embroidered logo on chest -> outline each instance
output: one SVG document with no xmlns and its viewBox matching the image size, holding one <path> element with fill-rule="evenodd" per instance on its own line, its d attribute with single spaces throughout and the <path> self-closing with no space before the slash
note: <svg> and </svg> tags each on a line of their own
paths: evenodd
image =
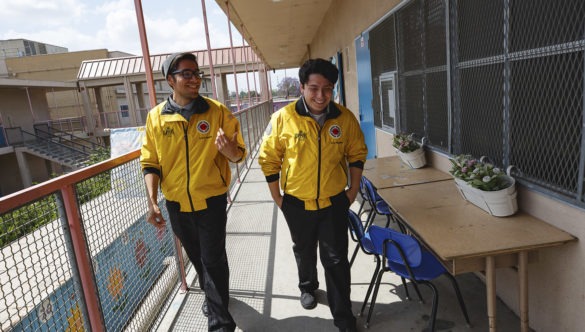
<svg viewBox="0 0 585 332">
<path fill-rule="evenodd" d="M 205 120 L 202 120 L 197 123 L 197 131 L 203 134 L 207 134 L 209 132 L 210 128 L 210 124 Z"/>
<path fill-rule="evenodd" d="M 302 141 L 306 140 L 307 136 L 307 133 L 306 133 L 301 130 L 297 133 L 295 133 L 295 139 L 298 141 Z"/>
<path fill-rule="evenodd" d="M 331 137 L 336 139 L 341 137 L 342 133 L 341 128 L 337 125 L 332 125 L 331 127 L 330 125 L 328 132 Z"/>
<path fill-rule="evenodd" d="M 164 127 L 162 132 L 163 134 L 163 136 L 170 137 L 174 134 L 174 130 L 172 128 L 167 126 L 168 127 Z"/>
</svg>

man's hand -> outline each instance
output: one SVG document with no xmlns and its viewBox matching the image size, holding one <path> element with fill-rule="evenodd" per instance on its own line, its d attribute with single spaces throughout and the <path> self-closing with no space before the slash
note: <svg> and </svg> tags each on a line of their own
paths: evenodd
<svg viewBox="0 0 585 332">
<path fill-rule="evenodd" d="M 242 156 L 243 152 L 239 148 L 237 142 L 237 132 L 234 133 L 231 139 L 225 134 L 222 128 L 220 128 L 217 133 L 215 144 L 221 154 L 222 154 L 232 162 L 236 162 L 240 160 Z"/>
<path fill-rule="evenodd" d="M 345 192 L 350 204 L 351 205 L 355 200 L 357 196 L 358 192 L 358 190 L 353 188 L 350 188 L 345 191 L 347 192 Z"/>
<path fill-rule="evenodd" d="M 163 228 L 166 226 L 166 222 L 161 213 L 160 208 L 156 205 L 152 205 L 148 210 L 146 216 L 146 221 L 158 228 Z"/>
</svg>

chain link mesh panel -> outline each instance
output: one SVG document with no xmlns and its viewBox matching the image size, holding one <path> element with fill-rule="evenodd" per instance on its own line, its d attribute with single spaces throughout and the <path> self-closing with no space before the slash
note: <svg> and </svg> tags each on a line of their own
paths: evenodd
<svg viewBox="0 0 585 332">
<path fill-rule="evenodd" d="M 370 51 L 372 55 L 371 69 L 372 79 L 372 87 L 373 97 L 372 104 L 374 111 L 374 121 L 376 125 L 383 126 L 382 123 L 394 125 L 394 120 L 389 117 L 383 120 L 384 113 L 381 109 L 385 109 L 386 105 L 382 106 L 382 102 L 387 103 L 387 98 L 380 98 L 381 93 L 380 88 L 380 76 L 385 73 L 396 71 L 395 27 L 394 17 L 392 16 L 382 22 L 370 32 Z"/>
<path fill-rule="evenodd" d="M 583 136 L 585 60 L 583 54 L 585 50 L 585 4 L 582 0 L 536 1 L 506 0 L 491 1 L 475 0 L 413 0 L 390 15 L 370 32 L 371 56 L 372 68 L 383 68 L 397 62 L 399 89 L 399 131 L 428 137 L 431 147 L 454 154 L 467 153 L 477 157 L 486 156 L 498 166 L 507 167 L 513 164 L 513 175 L 522 183 L 577 205 L 585 205 L 584 191 L 585 145 Z M 383 47 L 378 43 L 385 43 L 397 53 L 397 58 L 384 56 L 393 52 L 389 49 L 379 52 Z M 376 79 L 382 72 L 372 69 L 373 89 L 377 87 Z M 384 25 L 396 21 L 395 30 L 383 29 Z M 380 118 L 376 118 L 375 124 L 380 127 Z M 388 40 L 397 41 L 389 45 Z"/>
<path fill-rule="evenodd" d="M 126 327 L 132 330 L 144 330 L 158 315 L 162 305 L 177 281 L 177 273 L 174 256 L 173 238 L 169 222 L 165 228 L 156 228 L 145 221 L 146 203 L 146 192 L 142 177 L 140 164 L 137 159 L 79 183 L 76 187 L 87 243 L 90 251 L 94 273 L 106 328 L 110 331 L 119 331 Z M 159 205 L 163 211 L 164 219 L 169 220 L 162 201 Z"/>
<path fill-rule="evenodd" d="M 73 331 L 84 330 L 88 326 L 77 282 L 75 269 L 71 262 L 74 261 L 69 248 L 71 243 L 64 230 L 68 228 L 66 221 L 59 217 L 59 194 L 52 194 L 39 200 L 25 204 L 18 208 L 0 215 L 0 331 L 63 331 L 68 328 Z"/>
</svg>

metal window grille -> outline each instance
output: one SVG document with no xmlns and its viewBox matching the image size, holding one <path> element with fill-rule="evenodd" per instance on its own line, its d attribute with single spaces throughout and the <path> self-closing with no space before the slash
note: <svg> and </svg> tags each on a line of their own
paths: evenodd
<svg viewBox="0 0 585 332">
<path fill-rule="evenodd" d="M 391 14 L 370 31 L 370 36 L 373 89 L 378 89 L 379 79 L 385 68 L 395 68 L 398 74 L 398 131 L 407 132 L 426 137 L 433 148 L 453 154 L 468 153 L 478 157 L 485 155 L 496 164 L 503 167 L 514 166 L 513 175 L 523 184 L 578 206 L 585 206 L 584 188 L 585 158 L 584 116 L 585 42 L 585 4 L 582 0 L 536 1 L 508 0 L 488 1 L 478 0 L 413 0 Z M 379 113 L 380 102 L 374 90 L 374 112 Z M 382 116 L 376 116 L 375 125 L 384 129 Z"/>
</svg>

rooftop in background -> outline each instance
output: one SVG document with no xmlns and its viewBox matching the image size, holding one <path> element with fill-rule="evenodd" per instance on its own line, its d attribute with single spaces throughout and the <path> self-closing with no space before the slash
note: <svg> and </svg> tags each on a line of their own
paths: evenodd
<svg viewBox="0 0 585 332">
<path fill-rule="evenodd" d="M 142 56 L 132 56 L 130 57 L 112 58 L 91 60 L 87 60 L 82 62 L 77 78 L 80 80 L 87 80 L 111 77 L 144 74 L 145 70 L 144 64 Z M 250 65 L 256 63 L 260 60 L 249 46 L 244 47 L 240 46 L 232 49 L 226 48 L 213 49 L 210 51 L 212 62 L 214 67 L 219 67 L 232 66 L 231 58 L 234 57 L 237 66 L 246 64 Z M 151 55 L 150 59 L 153 72 L 160 72 L 162 64 L 169 54 Z M 192 51 L 197 57 L 200 67 L 210 67 L 210 58 L 207 50 Z"/>
<path fill-rule="evenodd" d="M 64 53 L 68 52 L 68 49 L 64 47 L 29 40 L 25 39 L 10 39 L 6 40 L 0 40 L 0 58 L 18 57 L 27 56 L 46 54 Z"/>
</svg>

